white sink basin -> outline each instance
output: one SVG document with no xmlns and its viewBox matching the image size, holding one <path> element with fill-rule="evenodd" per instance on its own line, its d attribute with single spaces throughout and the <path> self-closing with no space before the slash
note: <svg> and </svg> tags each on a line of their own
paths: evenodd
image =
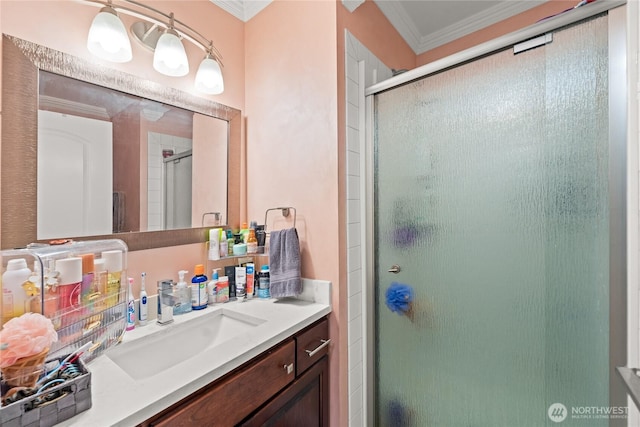
<svg viewBox="0 0 640 427">
<path fill-rule="evenodd" d="M 217 346 L 252 330 L 266 320 L 238 313 L 228 309 L 222 308 L 215 311 L 181 323 L 176 323 L 165 326 L 156 326 L 159 331 L 132 341 L 122 343 L 110 350 L 106 355 L 130 376 L 137 380 L 144 379 L 163 372 L 167 369 L 178 364 L 186 362 L 191 358 L 204 350 Z"/>
</svg>

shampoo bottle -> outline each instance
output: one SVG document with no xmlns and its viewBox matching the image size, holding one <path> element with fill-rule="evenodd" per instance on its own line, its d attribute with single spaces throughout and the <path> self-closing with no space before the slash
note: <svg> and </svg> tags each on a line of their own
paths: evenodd
<svg viewBox="0 0 640 427">
<path fill-rule="evenodd" d="M 135 329 L 135 300 L 133 294 L 132 287 L 134 278 L 128 277 L 127 301 L 127 315 L 126 330 L 129 331 Z"/>
<path fill-rule="evenodd" d="M 191 302 L 192 310 L 199 310 L 203 309 L 207 307 L 207 278 L 204 274 L 204 264 L 199 264 L 195 266 L 194 272 L 195 274 L 191 281 Z"/>
<path fill-rule="evenodd" d="M 210 306 L 217 302 L 217 284 L 219 276 L 218 273 L 219 268 L 214 268 L 212 272 L 212 278 L 207 285 L 208 303 Z"/>
<path fill-rule="evenodd" d="M 146 294 L 145 281 L 146 273 L 143 272 L 141 275 L 141 286 L 139 302 L 138 321 L 140 326 L 143 326 L 147 324 L 148 309 L 147 292 Z"/>
</svg>

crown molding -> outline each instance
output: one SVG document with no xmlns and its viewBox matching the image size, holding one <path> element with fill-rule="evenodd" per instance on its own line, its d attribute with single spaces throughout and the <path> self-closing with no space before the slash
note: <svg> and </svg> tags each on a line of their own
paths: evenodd
<svg viewBox="0 0 640 427">
<path fill-rule="evenodd" d="M 62 112 L 69 114 L 84 116 L 91 116 L 89 117 L 105 120 L 110 120 L 110 117 L 105 108 L 90 105 L 82 103 L 50 96 L 46 95 L 39 95 L 38 102 L 41 109 Z"/>
<path fill-rule="evenodd" d="M 504 1 L 497 5 L 459 21 L 454 24 L 435 32 L 421 37 L 419 45 L 416 54 L 420 54 L 465 36 L 523 12 L 546 2 L 545 1 L 535 0 L 527 0 L 525 1 Z"/>
<path fill-rule="evenodd" d="M 211 2 L 244 22 L 248 21 L 270 4 L 272 0 L 211 0 Z"/>
<path fill-rule="evenodd" d="M 362 4 L 363 4 L 365 0 L 342 0 L 342 4 L 352 13 Z"/>
<path fill-rule="evenodd" d="M 506 0 L 495 6 L 473 15 L 440 30 L 429 34 L 421 34 L 411 17 L 398 2 L 382 0 L 374 0 L 375 3 L 411 48 L 418 55 L 482 29 L 544 3 L 546 1 L 536 0 L 514 1 Z"/>
<path fill-rule="evenodd" d="M 244 21 L 247 22 L 270 4 L 273 0 L 244 0 L 244 14 L 245 18 Z"/>
<path fill-rule="evenodd" d="M 416 54 L 418 54 L 422 37 L 420 32 L 407 12 L 398 2 L 382 0 L 374 0 L 375 3 L 391 23 L 393 26 Z"/>
</svg>

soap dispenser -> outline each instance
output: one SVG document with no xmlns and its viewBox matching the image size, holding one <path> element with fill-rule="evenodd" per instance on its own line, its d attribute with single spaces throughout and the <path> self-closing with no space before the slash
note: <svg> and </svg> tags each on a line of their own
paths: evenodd
<svg viewBox="0 0 640 427">
<path fill-rule="evenodd" d="M 192 311 L 191 298 L 191 289 L 184 280 L 185 274 L 189 272 L 185 270 L 178 271 L 179 280 L 176 286 L 176 304 L 174 305 L 173 312 L 174 315 L 183 314 Z"/>
</svg>

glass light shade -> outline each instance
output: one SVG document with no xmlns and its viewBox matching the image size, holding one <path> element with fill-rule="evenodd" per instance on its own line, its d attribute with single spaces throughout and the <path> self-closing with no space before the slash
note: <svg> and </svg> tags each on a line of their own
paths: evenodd
<svg viewBox="0 0 640 427">
<path fill-rule="evenodd" d="M 224 85 L 223 78 L 220 66 L 216 60 L 209 55 L 207 55 L 201 63 L 198 69 L 195 80 L 195 89 L 200 92 L 208 94 L 221 94 L 224 90 Z"/>
<path fill-rule="evenodd" d="M 168 76 L 183 76 L 189 73 L 189 68 L 188 59 L 184 47 L 175 30 L 169 29 L 159 38 L 155 50 L 153 62 L 153 66 L 156 71 Z"/>
<path fill-rule="evenodd" d="M 96 16 L 93 21 L 88 34 L 87 47 L 92 54 L 98 57 L 111 62 L 129 62 L 132 58 L 132 51 L 130 42 L 124 25 L 117 15 L 114 9 L 110 7 L 104 7 Z"/>
</svg>

